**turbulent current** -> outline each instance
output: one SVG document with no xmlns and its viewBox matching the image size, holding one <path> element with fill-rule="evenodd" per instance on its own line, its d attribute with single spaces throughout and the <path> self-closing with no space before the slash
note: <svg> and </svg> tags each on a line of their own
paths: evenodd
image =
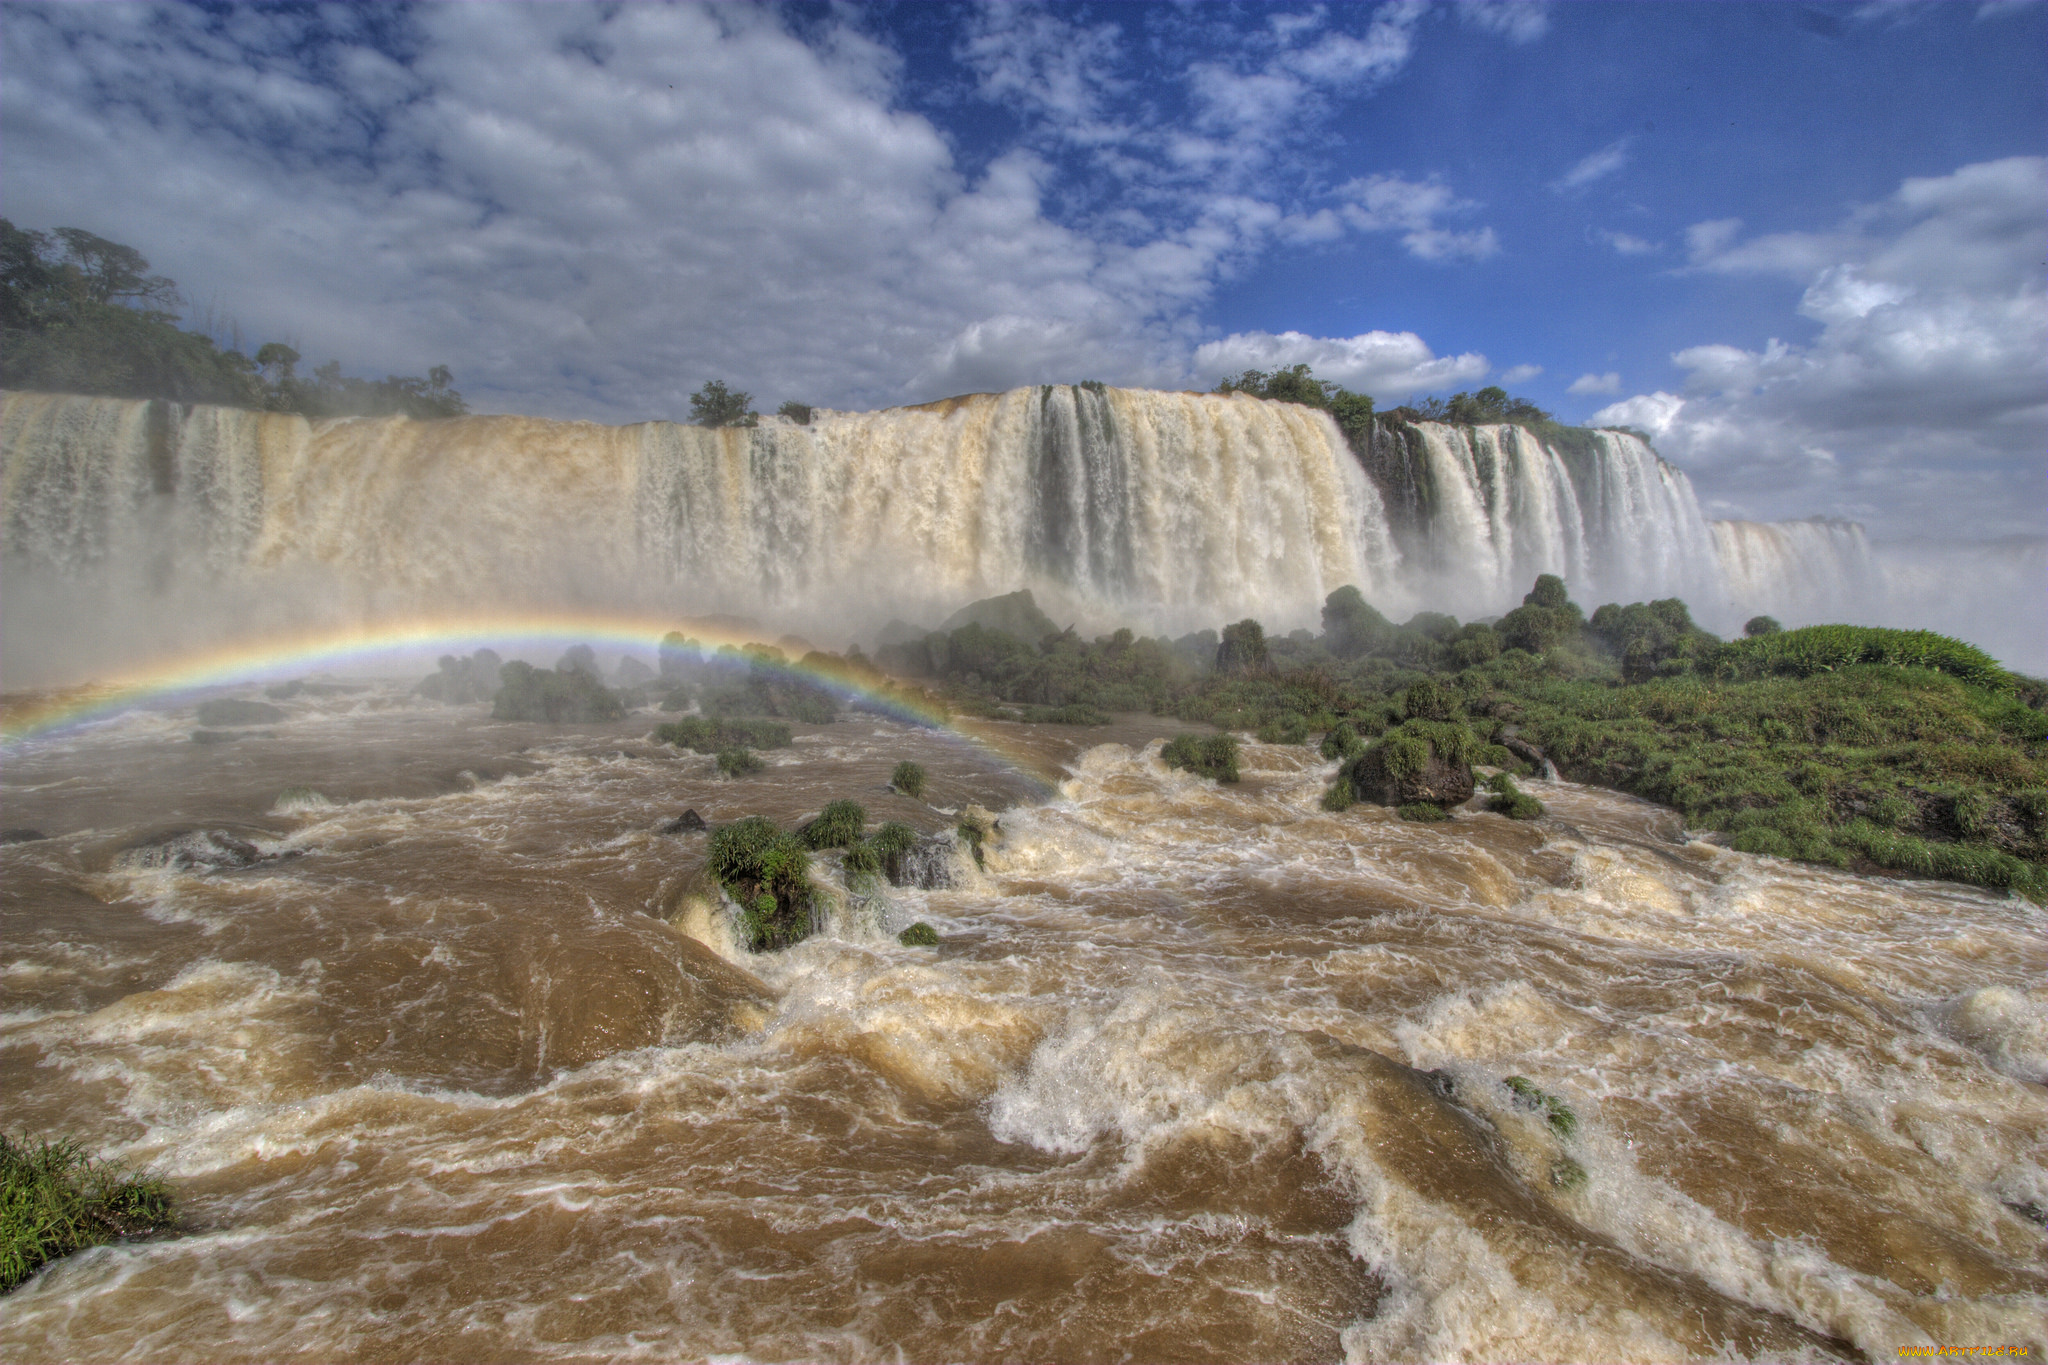
<svg viewBox="0 0 2048 1365">
<path fill-rule="evenodd" d="M 1896 1358 L 1904 1346 L 2047 1346 L 2042 1223 L 2048 1204 L 2048 914 L 1971 888 L 1865 878 L 1690 842 L 1670 813 L 1607 792 L 1533 781 L 1550 814 L 1530 825 L 1469 809 L 1444 826 L 1318 807 L 1330 770 L 1309 748 L 1247 745 L 1244 782 L 1222 787 L 1160 765 L 1161 721 L 1130 718 L 1103 731 L 988 725 L 982 745 L 861 715 L 800 732 L 758 777 L 721 782 L 710 759 L 651 743 L 652 712 L 586 728 L 499 723 L 378 685 L 292 696 L 283 719 L 233 743 L 192 744 L 190 710 L 141 710 L 10 750 L 0 780 L 6 824 L 53 836 L 0 846 L 0 1085 L 9 1130 L 68 1133 L 171 1178 L 187 1223 L 179 1235 L 77 1254 L 0 1301 L 0 1355 L 10 1359 L 950 1359 L 1139 1360 Z M 948 888 L 833 897 L 827 932 L 776 956 L 736 950 L 703 896 L 704 834 L 661 832 L 686 807 L 715 823 L 758 812 L 789 825 L 840 797 L 933 832 L 970 802 L 1001 812 L 982 867 L 956 849 Z M 902 758 L 931 771 L 924 803 L 884 789 Z M 893 932 L 918 919 L 939 929 L 938 948 L 900 947 Z"/>
<path fill-rule="evenodd" d="M 1322 411 L 1245 397 L 1058 385 L 870 413 L 821 413 L 807 426 L 769 418 L 760 428 L 712 430 L 657 422 L 622 428 L 514 417 L 328 421 L 201 407 L 18 393 L 0 399 L 5 546 L 0 642 L 11 687 L 77 681 L 144 659 L 254 633 L 364 627 L 466 610 L 540 609 L 767 615 L 836 649 L 899 615 L 931 624 L 971 599 L 1028 588 L 1064 623 L 1179 633 L 1254 615 L 1277 630 L 1313 624 L 1326 594 L 1350 583 L 1397 620 L 1420 607 L 1471 616 L 1512 608 L 1538 573 L 1562 573 L 1585 604 L 1683 596 L 1706 623 L 1728 631 L 1753 611 L 1781 611 L 1793 625 L 1867 596 L 1874 576 L 1859 527 L 1708 522 L 1685 476 L 1628 433 L 1592 432 L 1562 451 L 1513 426 L 1382 425 L 1358 454 Z"/>
</svg>

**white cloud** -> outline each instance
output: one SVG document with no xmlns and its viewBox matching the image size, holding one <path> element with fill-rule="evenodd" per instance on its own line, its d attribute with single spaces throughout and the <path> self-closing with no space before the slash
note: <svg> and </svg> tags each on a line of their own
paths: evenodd
<svg viewBox="0 0 2048 1365">
<path fill-rule="evenodd" d="M 1796 516 L 1822 509 L 1868 521 L 1879 534 L 1913 532 L 1966 537 L 2038 531 L 2048 423 L 2048 292 L 2040 268 L 2048 252 L 2048 159 L 2019 157 L 1962 167 L 1950 175 L 1908 179 L 1886 201 L 1857 210 L 1828 232 L 1774 234 L 1744 241 L 1734 220 L 1696 225 L 1688 235 L 1694 262 L 1711 271 L 1794 275 L 1807 283 L 1796 311 L 1821 329 L 1810 343 L 1772 339 L 1759 349 L 1714 342 L 1682 349 L 1672 359 L 1689 374 L 1682 397 L 1659 391 L 1611 405 L 1594 418 L 1640 425 L 1661 434 L 1666 452 L 1690 467 L 1709 501 L 1767 516 Z"/>
<path fill-rule="evenodd" d="M 1516 385 L 1524 383 L 1544 373 L 1544 366 L 1524 362 L 1511 367 L 1503 372 L 1499 377 L 1501 385 Z"/>
<path fill-rule="evenodd" d="M 1624 137 L 1582 158 L 1549 186 L 1556 193 L 1567 193 L 1620 171 L 1628 163 L 1631 138 Z"/>
<path fill-rule="evenodd" d="M 1306 362 L 1317 376 L 1370 395 L 1380 402 L 1396 402 L 1423 391 L 1452 388 L 1484 378 L 1490 368 L 1485 357 L 1475 353 L 1438 357 L 1416 333 L 1370 332 L 1347 338 L 1323 338 L 1292 331 L 1278 334 L 1259 331 L 1235 333 L 1196 349 L 1193 372 L 1205 384 L 1250 369 L 1270 371 Z"/>
<path fill-rule="evenodd" d="M 1499 253 L 1499 244 L 1491 226 L 1462 232 L 1438 225 L 1439 217 L 1467 215 L 1479 206 L 1459 198 L 1441 181 L 1412 181 L 1390 175 L 1378 175 L 1351 180 L 1338 191 L 1343 202 L 1337 216 L 1358 230 L 1400 232 L 1403 244 L 1411 254 L 1423 260 L 1484 259 Z"/>
<path fill-rule="evenodd" d="M 1639 255 L 1652 254 L 1662 249 L 1659 245 L 1627 233 L 1603 229 L 1596 232 L 1595 236 L 1621 255 Z"/>
<path fill-rule="evenodd" d="M 1496 35 L 1518 45 L 1533 42 L 1548 33 L 1551 5 L 1545 0 L 1461 0 L 1457 8 L 1458 17 L 1468 26 Z"/>
<path fill-rule="evenodd" d="M 1620 392 L 1621 383 L 1619 373 L 1610 371 L 1602 374 L 1587 373 L 1572 382 L 1568 387 L 1567 392 L 1574 395 L 1603 394 L 1611 394 Z"/>
</svg>

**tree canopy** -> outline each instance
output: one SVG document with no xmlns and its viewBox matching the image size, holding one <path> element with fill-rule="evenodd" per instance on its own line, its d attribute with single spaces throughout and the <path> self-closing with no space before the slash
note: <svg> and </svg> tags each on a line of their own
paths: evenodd
<svg viewBox="0 0 2048 1365">
<path fill-rule="evenodd" d="M 1315 378 L 1309 365 L 1304 363 L 1272 372 L 1250 369 L 1221 381 L 1213 392 L 1221 394 L 1241 393 L 1273 401 L 1291 402 L 1328 411 L 1354 447 L 1369 439 L 1375 404 L 1370 396 L 1351 391 L 1334 382 Z"/>
<path fill-rule="evenodd" d="M 752 427 L 758 424 L 758 414 L 751 410 L 752 396 L 746 392 L 729 389 L 723 381 L 714 379 L 706 382 L 701 389 L 691 395 L 691 424 L 707 427 Z"/>
<path fill-rule="evenodd" d="M 222 349 L 207 333 L 178 327 L 181 299 L 172 279 L 150 273 L 150 263 L 139 250 L 70 226 L 48 233 L 26 230 L 0 218 L 0 387 L 221 405 L 299 413 L 309 417 L 403 415 L 420 418 L 456 416 L 468 411 L 446 367 L 436 365 L 425 378 L 392 376 L 376 381 L 343 376 L 338 360 L 320 366 L 308 380 L 297 375 L 299 352 L 280 342 L 264 343 L 253 360 L 237 349 Z"/>
</svg>

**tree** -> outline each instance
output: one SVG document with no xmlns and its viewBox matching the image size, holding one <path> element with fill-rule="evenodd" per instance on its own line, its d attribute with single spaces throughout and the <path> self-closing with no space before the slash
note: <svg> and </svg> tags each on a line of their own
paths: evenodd
<svg viewBox="0 0 2048 1365">
<path fill-rule="evenodd" d="M 1255 619 L 1249 619 L 1224 627 L 1216 658 L 1216 669 L 1223 673 L 1262 671 L 1268 666 L 1269 656 L 1262 625 Z"/>
<path fill-rule="evenodd" d="M 1348 658 L 1372 651 L 1383 645 L 1393 628 L 1384 616 L 1366 602 L 1355 586 L 1346 585 L 1329 594 L 1322 609 L 1322 618 L 1326 647 L 1339 658 Z"/>
<path fill-rule="evenodd" d="M 1309 365 L 1303 363 L 1273 372 L 1249 370 L 1220 382 L 1214 391 L 1220 394 L 1240 393 L 1273 401 L 1291 402 L 1329 411 L 1353 448 L 1358 449 L 1370 437 L 1374 408 L 1372 397 L 1345 389 L 1335 382 L 1315 378 Z"/>
<path fill-rule="evenodd" d="M 799 425 L 810 425 L 814 412 L 813 406 L 792 400 L 786 400 L 778 407 L 778 415 L 793 421 Z"/>
<path fill-rule="evenodd" d="M 704 387 L 691 395 L 691 423 L 705 427 L 752 427 L 757 424 L 758 414 L 750 410 L 751 394 L 729 389 L 723 381 L 714 379 L 707 382 Z"/>
<path fill-rule="evenodd" d="M 1767 615 L 1759 615 L 1746 622 L 1743 629 L 1745 637 L 1754 638 L 1781 633 L 1783 628 L 1776 619 Z"/>
</svg>

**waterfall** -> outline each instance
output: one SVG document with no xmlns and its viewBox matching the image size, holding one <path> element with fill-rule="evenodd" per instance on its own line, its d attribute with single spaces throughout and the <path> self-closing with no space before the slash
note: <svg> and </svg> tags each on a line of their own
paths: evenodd
<svg viewBox="0 0 2048 1365">
<path fill-rule="evenodd" d="M 619 426 L 518 417 L 332 419 L 22 392 L 0 396 L 5 542 L 0 646 L 10 683 L 251 631 L 356 626 L 466 610 L 589 609 L 681 617 L 716 612 L 750 614 L 839 647 L 896 616 L 933 623 L 970 599 L 1028 588 L 1063 623 L 1177 633 L 1254 615 L 1274 630 L 1316 625 L 1324 596 L 1351 583 L 1396 620 L 1421 607 L 1475 616 L 1511 608 L 1539 573 L 1560 573 L 1584 605 L 1680 595 L 1721 630 L 1760 610 L 1803 619 L 1853 595 L 1869 553 L 1848 523 L 1708 524 L 1685 476 L 1627 433 L 1567 430 L 1547 440 L 1517 426 L 1382 422 L 1356 453 L 1324 411 L 1248 397 L 1053 385 L 902 408 L 713 430 L 664 422 Z"/>
</svg>

